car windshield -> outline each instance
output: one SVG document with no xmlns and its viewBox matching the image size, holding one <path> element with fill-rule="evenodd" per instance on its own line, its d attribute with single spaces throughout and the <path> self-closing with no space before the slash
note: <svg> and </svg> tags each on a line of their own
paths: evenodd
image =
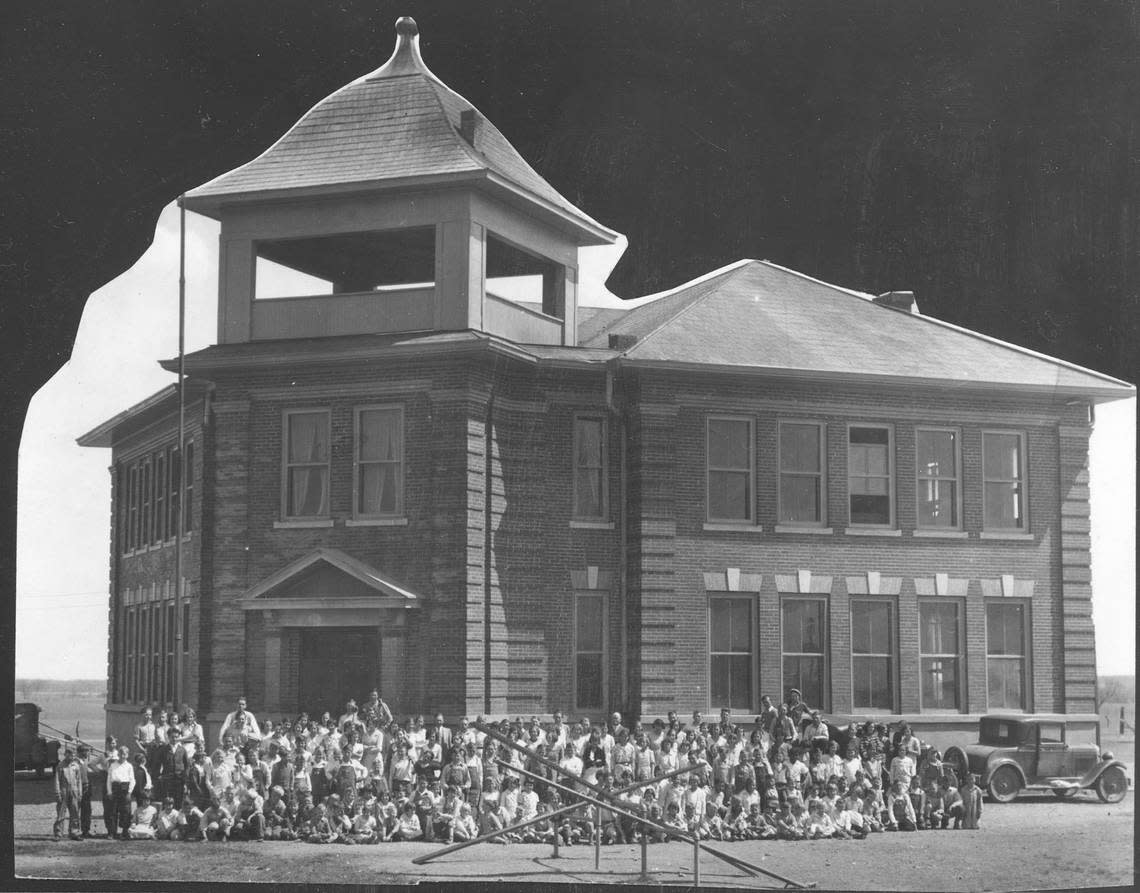
<svg viewBox="0 0 1140 893">
<path fill-rule="evenodd" d="M 985 717 L 980 722 L 980 743 L 985 745 L 1002 746 L 1015 746 L 1021 744 L 1025 737 L 1028 728 L 1026 724 L 1012 720 L 993 717 Z"/>
</svg>

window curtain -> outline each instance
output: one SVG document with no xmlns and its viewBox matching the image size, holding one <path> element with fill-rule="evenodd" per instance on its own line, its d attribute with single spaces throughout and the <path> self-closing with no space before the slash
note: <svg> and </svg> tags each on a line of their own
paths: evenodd
<svg viewBox="0 0 1140 893">
<path fill-rule="evenodd" d="M 316 516 L 328 514 L 328 495 L 326 483 L 328 454 L 327 431 L 327 418 L 322 414 L 290 415 L 289 461 L 291 465 L 300 466 L 291 469 L 291 505 L 293 514 L 301 516 Z"/>
</svg>

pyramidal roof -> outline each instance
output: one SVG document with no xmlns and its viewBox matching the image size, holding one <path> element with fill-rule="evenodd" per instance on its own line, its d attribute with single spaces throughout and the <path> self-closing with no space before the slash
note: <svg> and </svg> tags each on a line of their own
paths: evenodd
<svg viewBox="0 0 1140 893">
<path fill-rule="evenodd" d="M 917 313 L 898 310 L 874 302 L 871 295 L 831 285 L 769 262 L 745 259 L 719 269 L 665 293 L 594 330 L 581 346 L 594 349 L 623 344 L 622 361 L 651 366 L 748 368 L 775 375 L 923 383 L 952 388 L 973 386 L 1088 396 L 1099 401 L 1132 397 L 1135 387 L 1114 378 Z"/>
<path fill-rule="evenodd" d="M 413 19 L 404 16 L 396 22 L 397 41 L 392 55 L 383 66 L 349 83 L 315 105 L 291 129 L 257 158 L 186 193 L 185 202 L 189 209 L 216 216 L 225 203 L 379 188 L 470 182 L 504 196 L 577 231 L 583 245 L 615 242 L 617 234 L 593 220 L 559 193 L 525 161 L 504 136 L 465 99 L 441 82 L 427 67 L 420 53 L 418 29 Z M 462 113 L 471 111 L 475 115 L 474 144 L 460 135 Z"/>
</svg>

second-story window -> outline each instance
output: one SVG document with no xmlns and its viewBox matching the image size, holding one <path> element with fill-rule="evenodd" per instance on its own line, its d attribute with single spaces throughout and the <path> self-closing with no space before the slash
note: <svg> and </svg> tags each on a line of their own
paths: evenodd
<svg viewBox="0 0 1140 893">
<path fill-rule="evenodd" d="M 824 520 L 823 426 L 815 423 L 781 422 L 779 427 L 779 517 L 782 524 L 821 525 Z"/>
<path fill-rule="evenodd" d="M 752 421 L 746 418 L 712 417 L 707 420 L 707 516 L 709 521 L 732 522 L 750 522 L 753 517 L 753 496 Z"/>
<path fill-rule="evenodd" d="M 286 435 L 285 441 L 284 517 L 295 519 L 328 517 L 329 511 L 329 495 L 330 419 L 327 410 L 287 412 L 285 416 Z"/>
<path fill-rule="evenodd" d="M 885 426 L 851 425 L 849 431 L 848 468 L 850 523 L 856 525 L 887 527 L 894 525 L 892 482 L 893 473 L 891 428 Z"/>
<path fill-rule="evenodd" d="M 404 428 L 402 407 L 364 407 L 357 411 L 356 476 L 356 492 L 355 513 L 357 517 L 399 516 L 404 510 L 403 490 L 404 474 Z"/>
<path fill-rule="evenodd" d="M 1007 530 L 1020 531 L 1026 529 L 1025 481 L 1025 449 L 1024 436 L 1019 432 L 983 431 L 983 476 L 984 528 L 992 530 Z"/>
<path fill-rule="evenodd" d="M 574 448 L 573 516 L 580 519 L 604 519 L 607 513 L 606 496 L 606 463 L 605 420 L 600 417 L 579 416 L 574 419 Z"/>
<path fill-rule="evenodd" d="M 959 503 L 959 438 L 957 430 L 947 429 L 920 429 L 916 430 L 916 469 L 917 527 L 922 528 L 956 529 L 960 527 Z"/>
</svg>

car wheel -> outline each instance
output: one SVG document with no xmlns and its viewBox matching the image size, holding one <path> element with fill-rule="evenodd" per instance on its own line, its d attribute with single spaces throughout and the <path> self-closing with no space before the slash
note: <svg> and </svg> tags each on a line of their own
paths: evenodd
<svg viewBox="0 0 1140 893">
<path fill-rule="evenodd" d="M 1073 798 L 1079 789 L 1077 788 L 1060 788 L 1052 790 L 1052 792 L 1056 798 L 1063 800 Z"/>
<path fill-rule="evenodd" d="M 1118 765 L 1107 769 L 1101 774 L 1096 783 L 1096 791 L 1099 798 L 1105 803 L 1117 803 L 1123 799 L 1127 791 L 1127 781 L 1124 771 Z"/>
<path fill-rule="evenodd" d="M 997 769 L 990 779 L 989 790 L 991 796 L 996 802 L 1005 803 L 1013 801 L 1016 797 L 1021 787 L 1020 778 L 1016 770 L 1009 766 L 1004 766 Z"/>
</svg>

